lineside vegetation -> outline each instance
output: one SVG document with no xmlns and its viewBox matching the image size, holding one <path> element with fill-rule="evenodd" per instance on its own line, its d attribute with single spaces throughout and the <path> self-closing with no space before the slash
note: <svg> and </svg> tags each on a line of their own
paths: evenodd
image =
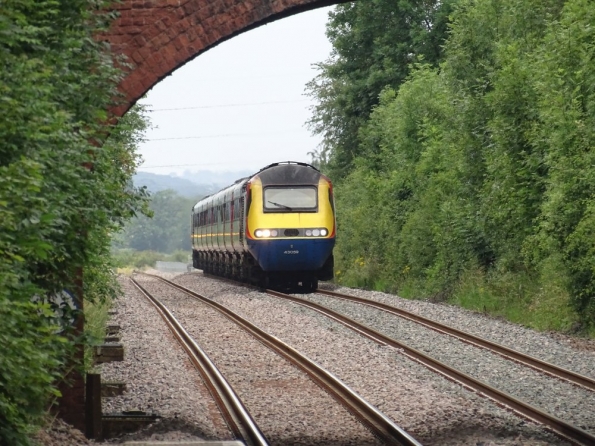
<svg viewBox="0 0 595 446">
<path fill-rule="evenodd" d="M 318 100 L 310 125 L 325 138 L 321 150 L 313 156 L 335 181 L 339 223 L 336 262 L 338 280 L 345 284 L 398 292 L 407 297 L 445 299 L 474 309 L 500 315 L 537 328 L 594 332 L 595 319 L 595 77 L 595 6 L 587 0 L 459 0 L 451 2 L 375 0 L 337 6 L 326 29 L 335 49 L 332 58 L 321 66 L 320 76 L 310 83 L 309 93 Z M 384 16 L 394 17 L 408 13 L 409 34 L 393 37 L 394 29 L 382 26 Z M 434 38 L 445 43 L 433 60 L 424 52 L 439 29 L 443 34 Z M 408 59 L 392 57 L 388 47 L 402 48 Z M 355 42 L 370 42 L 368 47 L 348 52 Z M 371 99 L 360 109 L 353 108 L 362 96 Z M 448 26 L 442 26 L 445 8 L 450 8 Z M 386 76 L 406 69 L 406 76 Z M 338 116 L 350 116 L 349 127 Z"/>
<path fill-rule="evenodd" d="M 60 334 L 47 316 L 54 314 L 49 305 L 31 303 L 32 296 L 43 297 L 64 289 L 77 292 L 75 280 L 79 271 L 83 270 L 84 298 L 93 301 L 113 297 L 117 290 L 111 267 L 110 238 L 127 220 L 146 209 L 147 193 L 131 186 L 131 177 L 138 163 L 135 147 L 146 125 L 142 110 L 136 109 L 114 126 L 106 111 L 112 108 L 117 94 L 116 87 L 121 75 L 106 44 L 97 41 L 92 37 L 107 27 L 112 16 L 102 12 L 107 3 L 100 0 L 7 0 L 0 2 L 0 325 L 0 444 L 27 445 L 30 441 L 28 435 L 37 428 L 51 400 L 57 396 L 56 384 L 63 376 L 67 354 L 74 344 L 65 331 Z"/>
</svg>

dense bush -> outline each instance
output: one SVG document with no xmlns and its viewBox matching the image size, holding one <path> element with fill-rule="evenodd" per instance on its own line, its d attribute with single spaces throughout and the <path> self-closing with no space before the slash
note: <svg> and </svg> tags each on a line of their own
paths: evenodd
<svg viewBox="0 0 595 446">
<path fill-rule="evenodd" d="M 173 190 L 164 190 L 153 194 L 150 201 L 151 217 L 141 216 L 134 218 L 126 225 L 124 229 L 114 240 L 114 247 L 120 249 L 130 249 L 142 251 L 172 252 L 176 250 L 185 250 L 190 251 L 191 246 L 190 229 L 191 211 L 194 204 L 199 200 L 195 198 L 182 197 Z"/>
<path fill-rule="evenodd" d="M 422 63 L 413 66 L 410 76 L 397 88 L 384 89 L 378 105 L 358 132 L 358 150 L 347 177 L 336 179 L 339 222 L 337 257 L 338 277 L 346 283 L 396 290 L 404 294 L 452 299 L 476 309 L 490 309 L 522 322 L 524 317 L 511 316 L 516 311 L 539 314 L 524 321 L 540 328 L 570 328 L 578 319 L 586 328 L 595 322 L 595 174 L 593 170 L 595 139 L 595 51 L 595 10 L 587 0 L 460 0 L 453 11 L 450 35 L 444 49 L 444 59 L 438 67 Z M 350 32 L 365 32 L 354 25 Z"/>
<path fill-rule="evenodd" d="M 14 445 L 28 444 L 26 433 L 32 423 L 38 422 L 49 401 L 57 394 L 54 387 L 64 364 L 64 338 L 43 322 L 47 308 L 36 308 L 31 302 L 33 295 L 44 296 L 63 289 L 77 290 L 75 282 L 80 270 L 84 271 L 84 293 L 89 300 L 115 291 L 113 277 L 108 273 L 110 237 L 127 219 L 142 209 L 146 193 L 129 188 L 131 176 L 138 161 L 133 149 L 145 122 L 139 113 L 133 113 L 116 128 L 107 125 L 120 74 L 115 68 L 107 46 L 94 40 L 93 36 L 107 25 L 110 16 L 99 12 L 106 5 L 100 0 L 8 0 L 0 3 L 0 192 L 0 324 L 3 350 L 0 360 L 0 443 Z"/>
</svg>

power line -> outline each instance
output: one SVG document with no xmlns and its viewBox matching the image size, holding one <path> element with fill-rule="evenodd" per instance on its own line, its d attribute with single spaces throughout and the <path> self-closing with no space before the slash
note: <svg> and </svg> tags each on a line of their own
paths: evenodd
<svg viewBox="0 0 595 446">
<path fill-rule="evenodd" d="M 274 134 L 281 134 L 303 132 L 304 130 L 300 129 L 298 130 L 287 130 L 278 132 L 254 133 L 248 133 L 226 134 L 212 135 L 194 136 L 178 137 L 156 138 L 147 139 L 144 141 L 155 141 L 176 140 L 199 139 L 217 138 L 234 137 L 240 136 L 244 137 L 248 136 L 255 137 Z"/>
<path fill-rule="evenodd" d="M 189 167 L 203 166 L 222 165 L 246 165 L 247 163 L 254 162 L 254 160 L 247 161 L 243 161 L 237 160 L 239 161 L 223 162 L 208 163 L 192 164 L 165 165 L 141 166 L 138 167 L 139 170 L 145 169 L 166 168 Z M 261 164 L 267 163 L 263 161 Z"/>
<path fill-rule="evenodd" d="M 232 107 L 237 107 L 259 105 L 280 104 L 287 103 L 291 103 L 310 102 L 306 99 L 301 100 L 277 101 L 258 102 L 252 103 L 223 104 L 217 105 L 213 105 L 190 107 L 171 108 L 153 109 L 148 109 L 149 112 L 176 111 L 186 110 L 205 109 L 221 108 Z"/>
</svg>

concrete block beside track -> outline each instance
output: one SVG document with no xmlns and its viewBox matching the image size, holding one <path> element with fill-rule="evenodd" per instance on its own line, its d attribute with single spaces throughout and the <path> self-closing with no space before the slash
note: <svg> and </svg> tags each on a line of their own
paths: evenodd
<svg viewBox="0 0 595 446">
<path fill-rule="evenodd" d="M 95 347 L 94 355 L 94 359 L 96 364 L 119 361 L 123 361 L 124 357 L 124 348 L 122 344 L 115 343 L 113 344 L 103 344 Z"/>
</svg>

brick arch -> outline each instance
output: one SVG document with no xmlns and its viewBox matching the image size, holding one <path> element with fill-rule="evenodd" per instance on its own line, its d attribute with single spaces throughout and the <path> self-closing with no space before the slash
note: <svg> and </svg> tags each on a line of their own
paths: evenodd
<svg viewBox="0 0 595 446">
<path fill-rule="evenodd" d="M 335 4 L 345 0 L 125 0 L 113 6 L 120 14 L 103 38 L 110 43 L 113 51 L 125 55 L 131 66 L 119 87 L 124 95 L 124 103 L 114 111 L 118 115 L 122 115 L 141 97 L 159 81 L 187 62 L 216 45 L 236 35 L 264 24 L 301 12 Z"/>
</svg>

